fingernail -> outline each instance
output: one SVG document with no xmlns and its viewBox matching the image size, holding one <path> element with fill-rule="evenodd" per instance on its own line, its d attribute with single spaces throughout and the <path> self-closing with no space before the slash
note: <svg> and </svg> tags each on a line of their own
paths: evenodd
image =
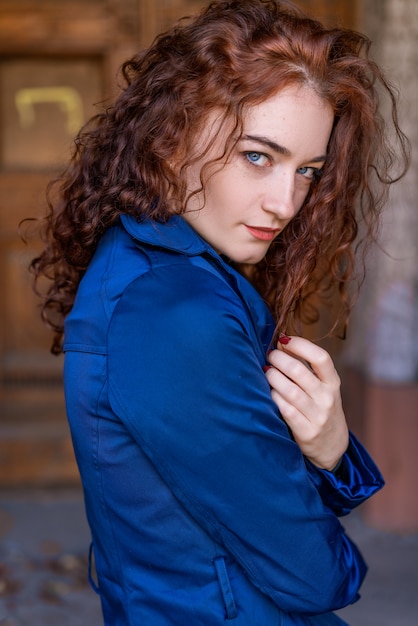
<svg viewBox="0 0 418 626">
<path fill-rule="evenodd" d="M 266 372 L 270 369 L 271 366 L 267 365 L 266 365 L 264 366 L 263 367 L 263 371 Z"/>
<path fill-rule="evenodd" d="M 281 333 L 278 339 L 279 343 L 286 345 L 291 341 L 291 337 L 288 336 L 283 333 Z"/>
</svg>

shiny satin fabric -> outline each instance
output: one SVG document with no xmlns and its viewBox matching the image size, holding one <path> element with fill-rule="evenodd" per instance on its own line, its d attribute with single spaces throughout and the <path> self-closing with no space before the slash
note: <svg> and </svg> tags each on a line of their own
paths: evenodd
<svg viewBox="0 0 418 626">
<path fill-rule="evenodd" d="M 237 626 L 329 625 L 345 623 L 330 612 L 355 601 L 367 568 L 358 550 L 347 536 L 337 516 L 346 514 L 383 486 L 382 476 L 365 450 L 353 436 L 338 475 L 317 468 L 304 459 L 271 398 L 263 368 L 274 325 L 264 304 L 250 284 L 227 264 L 178 216 L 167 224 L 139 223 L 127 218 L 106 233 L 81 284 L 75 306 L 66 323 L 65 384 L 68 416 L 85 493 L 87 514 L 91 529 L 105 623 L 114 625 L 147 623 L 156 626 L 215 626 L 229 620 Z"/>
</svg>

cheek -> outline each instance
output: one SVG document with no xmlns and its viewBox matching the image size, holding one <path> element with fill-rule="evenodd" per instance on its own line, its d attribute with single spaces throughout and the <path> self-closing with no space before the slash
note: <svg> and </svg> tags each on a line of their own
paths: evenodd
<svg viewBox="0 0 418 626">
<path fill-rule="evenodd" d="M 245 180 L 232 164 L 229 166 L 225 166 L 219 171 L 213 174 L 208 180 L 205 186 L 205 205 L 204 209 L 206 214 L 210 214 L 221 221 L 227 221 L 238 212 L 242 211 L 245 202 L 251 192 L 251 185 L 246 184 Z"/>
<path fill-rule="evenodd" d="M 299 211 L 306 199 L 309 193 L 311 186 L 311 182 L 307 183 L 303 183 L 295 187 L 295 191 L 294 204 L 297 213 Z"/>
<path fill-rule="evenodd" d="M 234 200 L 235 195 L 234 193 L 234 189 L 227 177 L 226 178 L 223 174 L 219 175 L 210 180 L 206 188 L 206 203 L 208 207 L 210 206 L 211 210 L 216 213 L 221 215 L 226 212 L 233 210 L 233 204 L 231 204 Z"/>
</svg>

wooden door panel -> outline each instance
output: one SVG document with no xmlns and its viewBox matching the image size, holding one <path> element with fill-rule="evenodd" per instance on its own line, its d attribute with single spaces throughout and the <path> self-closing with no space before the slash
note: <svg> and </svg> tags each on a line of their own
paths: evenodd
<svg viewBox="0 0 418 626">
<path fill-rule="evenodd" d="M 1 158 L 3 170 L 34 171 L 53 170 L 59 168 L 67 161 L 73 137 L 88 118 L 95 113 L 94 104 L 101 100 L 103 95 L 102 66 L 100 59 L 85 57 L 78 59 L 66 58 L 60 59 L 42 56 L 36 57 L 17 56 L 5 59 L 0 64 L 0 91 L 2 95 L 1 131 L 2 141 L 2 149 Z"/>
<path fill-rule="evenodd" d="M 330 26 L 338 26 L 346 28 L 355 28 L 358 20 L 357 11 L 357 0 L 295 0 L 296 4 L 305 10 L 310 15 L 314 18 L 319 20 Z"/>
<path fill-rule="evenodd" d="M 38 308 L 39 304 L 31 288 L 28 264 L 39 248 L 39 244 L 24 245 L 18 234 L 19 221 L 27 216 L 38 212 L 49 175 L 45 174 L 12 173 L 6 174 L 2 172 L 0 177 L 0 292 L 3 296 L 0 300 L 0 486 L 12 486 L 24 484 L 54 484 L 78 480 L 66 421 L 62 389 L 62 361 L 49 353 L 50 334 L 40 321 Z"/>
<path fill-rule="evenodd" d="M 40 248 L 40 242 L 33 239 L 26 245 L 19 236 L 19 224 L 21 220 L 31 215 L 35 216 L 40 214 L 46 185 L 50 177 L 45 174 L 10 173 L 12 174 L 0 174 L 0 261 L 2 270 L 0 274 L 0 287 L 3 297 L 0 308 L 0 316 L 1 324 L 0 331 L 1 361 L 3 373 L 20 369 L 27 372 L 40 367 L 49 371 L 57 370 L 57 360 L 48 354 L 48 345 L 51 340 L 50 333 L 39 320 L 39 302 L 31 288 L 31 278 L 28 271 L 29 262 L 36 255 Z M 30 231 L 30 224 L 21 231 Z M 47 369 L 42 363 L 50 363 Z"/>
<path fill-rule="evenodd" d="M 30 261 L 40 249 L 42 243 L 31 238 L 27 246 L 20 239 L 18 225 L 22 219 L 44 213 L 46 185 L 67 160 L 72 139 L 80 127 L 95 111 L 94 104 L 111 94 L 118 47 L 116 40 L 124 38 L 124 49 L 130 42 L 129 36 L 124 37 L 123 25 L 107 0 L 93 0 L 89 2 L 40 0 L 36 2 L 0 0 L 0 384 L 0 487 L 19 485 L 47 485 L 74 482 L 78 479 L 65 412 L 62 385 L 62 357 L 57 358 L 50 354 L 51 333 L 41 322 L 38 301 L 31 289 L 31 278 L 27 270 Z"/>
</svg>

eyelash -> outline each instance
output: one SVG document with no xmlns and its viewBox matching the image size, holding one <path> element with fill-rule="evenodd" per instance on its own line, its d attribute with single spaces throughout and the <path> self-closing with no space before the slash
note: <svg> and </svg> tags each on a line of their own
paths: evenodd
<svg viewBox="0 0 418 626">
<path fill-rule="evenodd" d="M 267 154 L 253 150 L 251 151 L 245 151 L 243 154 L 244 157 L 249 164 L 258 167 L 263 167 L 271 165 L 271 158 Z M 312 166 L 305 166 L 297 169 L 297 173 L 298 173 L 305 178 L 312 180 L 317 177 L 321 174 L 322 170 L 321 168 L 316 168 Z M 261 166 L 259 162 L 251 160 L 251 156 L 257 156 L 257 158 L 262 158 L 266 159 L 268 163 Z M 311 172 L 307 175 L 306 171 Z M 302 170 L 306 170 L 303 174 Z"/>
</svg>

